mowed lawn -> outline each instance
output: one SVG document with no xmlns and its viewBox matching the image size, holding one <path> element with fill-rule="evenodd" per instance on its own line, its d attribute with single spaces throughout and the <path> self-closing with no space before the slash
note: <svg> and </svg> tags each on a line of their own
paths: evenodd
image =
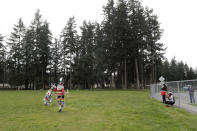
<svg viewBox="0 0 197 131">
<path fill-rule="evenodd" d="M 53 99 L 53 103 L 51 107 L 45 106 L 43 103 L 43 98 L 46 91 L 0 91 L 0 131 L 62 131 L 144 131 L 184 131 L 197 130 L 197 114 L 192 114 L 181 109 L 174 107 L 167 107 L 159 101 L 157 101 L 154 99 L 150 98 L 148 90 L 141 91 L 133 90 L 112 90 L 92 91 L 84 90 L 82 91 L 70 91 L 69 96 L 70 97 L 66 97 L 66 106 L 63 112 L 58 112 L 58 108 L 55 99 Z"/>
</svg>

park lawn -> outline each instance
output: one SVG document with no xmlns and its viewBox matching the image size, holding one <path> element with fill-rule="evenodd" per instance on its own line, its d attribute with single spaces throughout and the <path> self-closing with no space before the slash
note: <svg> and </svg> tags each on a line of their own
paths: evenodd
<svg viewBox="0 0 197 131">
<path fill-rule="evenodd" d="M 58 112 L 58 108 L 55 100 L 55 98 L 51 107 L 45 106 L 43 103 L 43 98 L 46 91 L 0 91 L 0 131 L 56 131 L 54 130 L 65 131 L 144 131 L 184 131 L 197 130 L 197 115 L 196 115 L 175 107 L 167 107 L 159 101 L 154 99 L 150 98 L 148 90 L 141 91 L 133 90 L 111 90 L 93 91 L 84 90 L 80 91 L 70 91 L 69 95 L 66 99 L 66 106 L 63 112 Z"/>
</svg>

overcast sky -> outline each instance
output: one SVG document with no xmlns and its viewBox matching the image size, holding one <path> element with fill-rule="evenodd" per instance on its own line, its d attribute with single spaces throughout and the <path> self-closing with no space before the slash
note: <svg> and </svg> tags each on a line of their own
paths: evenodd
<svg viewBox="0 0 197 131">
<path fill-rule="evenodd" d="M 197 14 L 196 16 L 197 10 L 197 1 L 195 0 L 143 0 L 143 4 L 148 6 L 149 7 L 154 9 L 154 13 L 158 15 L 159 16 L 159 20 L 161 24 L 161 28 L 165 29 L 164 30 L 164 33 L 161 40 L 167 47 L 168 48 L 165 56 L 169 59 L 173 58 L 174 56 L 179 60 L 181 60 L 185 62 L 190 66 L 191 66 L 196 69 L 197 65 Z"/>
<path fill-rule="evenodd" d="M 103 12 L 103 5 L 106 5 L 107 0 L 0 0 L 1 3 L 0 8 L 0 33 L 8 37 L 13 27 L 21 16 L 26 26 L 29 26 L 31 22 L 34 18 L 34 15 L 37 9 L 40 9 L 40 13 L 42 14 L 43 18 L 47 20 L 50 24 L 50 29 L 55 37 L 58 37 L 61 31 L 65 25 L 69 17 L 75 16 L 77 22 L 77 26 L 81 26 L 84 20 L 89 20 L 93 21 L 97 20 L 99 23 L 103 18 L 102 14 Z M 161 27 L 164 31 L 161 41 L 167 47 L 167 51 L 165 55 L 169 60 L 175 56 L 177 60 L 181 60 L 194 68 L 197 67 L 197 60 L 196 56 L 197 50 L 197 14 L 197 0 L 143 0 L 142 3 L 146 6 L 153 9 L 155 14 L 157 14 L 159 18 L 159 22 L 161 23 Z"/>
</svg>

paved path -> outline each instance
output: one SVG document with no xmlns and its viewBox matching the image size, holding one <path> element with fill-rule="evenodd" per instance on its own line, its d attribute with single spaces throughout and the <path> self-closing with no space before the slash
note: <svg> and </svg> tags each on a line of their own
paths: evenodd
<svg viewBox="0 0 197 131">
<path fill-rule="evenodd" d="M 174 94 L 175 98 L 175 106 L 182 108 L 192 113 L 197 114 L 197 107 L 190 104 L 190 101 L 188 92 L 183 92 L 185 93 L 179 93 L 181 94 L 176 93 Z M 160 93 L 158 93 L 153 96 L 153 97 L 158 100 L 161 101 L 162 101 L 162 97 L 161 97 Z M 195 94 L 196 96 L 194 97 L 197 98 L 197 92 Z M 194 99 L 196 100 L 197 100 L 197 99 Z"/>
</svg>

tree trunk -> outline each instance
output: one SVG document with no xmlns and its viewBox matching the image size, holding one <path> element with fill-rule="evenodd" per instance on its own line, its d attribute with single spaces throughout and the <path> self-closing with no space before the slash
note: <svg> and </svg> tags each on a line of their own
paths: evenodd
<svg viewBox="0 0 197 131">
<path fill-rule="evenodd" d="M 86 80 L 84 80 L 84 89 L 86 89 Z"/>
<path fill-rule="evenodd" d="M 116 87 L 117 76 L 115 72 L 114 73 L 113 80 L 113 85 L 115 89 Z"/>
<path fill-rule="evenodd" d="M 42 68 L 42 89 L 44 89 L 44 85 L 43 72 L 43 66 Z"/>
<path fill-rule="evenodd" d="M 114 79 L 115 73 L 112 73 L 111 76 L 111 88 L 115 88 L 115 80 Z"/>
<path fill-rule="evenodd" d="M 121 73 L 122 71 L 121 76 L 122 88 L 123 90 L 125 86 L 124 85 L 124 74 L 122 70 Z"/>
<path fill-rule="evenodd" d="M 154 83 L 155 81 L 155 68 L 153 63 L 152 68 L 151 79 L 151 83 Z"/>
<path fill-rule="evenodd" d="M 140 87 L 139 76 L 138 65 L 137 58 L 135 58 L 135 62 L 136 70 L 136 75 L 137 85 L 137 89 L 141 88 Z"/>
<path fill-rule="evenodd" d="M 71 51 L 70 54 L 70 62 L 69 60 L 70 68 L 70 90 L 72 87 L 71 88 L 72 85 L 72 74 L 71 70 L 72 72 L 71 65 Z"/>
<path fill-rule="evenodd" d="M 64 75 L 63 81 L 64 79 L 64 86 L 65 88 L 65 83 L 66 71 L 67 71 L 66 68 L 65 55 L 64 53 L 64 59 L 63 57 L 64 61 L 64 68 L 63 66 L 64 70 L 64 74 L 63 77 Z"/>
<path fill-rule="evenodd" d="M 133 79 L 132 83 L 135 85 L 136 77 L 136 71 L 134 68 L 133 74 Z M 135 59 L 134 61 L 134 67 L 135 69 Z M 133 87 L 136 88 L 135 86 Z M 131 76 L 131 78 L 132 78 L 132 77 Z"/>
<path fill-rule="evenodd" d="M 28 79 L 25 79 L 25 88 L 27 91 L 28 87 Z"/>
<path fill-rule="evenodd" d="M 35 91 L 36 89 L 35 78 L 33 81 L 33 87 Z"/>
<path fill-rule="evenodd" d="M 141 61 L 141 84 L 143 89 L 144 87 L 144 68 L 143 70 L 144 66 L 143 68 L 143 63 Z"/>
<path fill-rule="evenodd" d="M 4 89 L 5 79 L 5 74 L 4 76 L 5 72 L 4 71 L 3 78 L 3 87 Z"/>
<path fill-rule="evenodd" d="M 156 63 L 155 66 L 155 84 L 157 80 L 157 77 L 156 74 L 157 76 L 156 71 Z"/>
<path fill-rule="evenodd" d="M 127 62 L 126 57 L 124 63 L 125 67 L 124 65 L 125 69 L 124 67 L 125 75 L 125 84 L 124 89 L 127 89 Z"/>
</svg>

